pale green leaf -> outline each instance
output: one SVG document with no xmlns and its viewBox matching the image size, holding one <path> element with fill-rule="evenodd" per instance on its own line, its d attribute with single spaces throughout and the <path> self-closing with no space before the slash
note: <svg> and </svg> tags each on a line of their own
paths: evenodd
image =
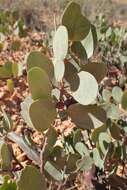
<svg viewBox="0 0 127 190">
<path fill-rule="evenodd" d="M 49 161 L 47 161 L 44 167 L 44 168 L 46 171 L 46 173 L 47 171 L 49 175 L 50 174 L 54 179 L 58 181 L 62 181 L 63 180 L 63 176 L 61 172 L 54 167 Z"/>
<path fill-rule="evenodd" d="M 116 86 L 112 89 L 112 96 L 117 103 L 121 103 L 123 93 L 120 87 Z"/>
<path fill-rule="evenodd" d="M 21 104 L 21 114 L 24 120 L 28 126 L 33 128 L 33 125 L 31 121 L 29 113 L 29 109 L 31 105 L 33 102 L 32 98 L 29 96 L 25 98 L 25 99 Z"/>
<path fill-rule="evenodd" d="M 90 154 L 88 149 L 86 145 L 81 142 L 77 142 L 75 145 L 75 149 L 82 157 L 85 156 L 89 156 L 89 154 Z"/>
<path fill-rule="evenodd" d="M 63 61 L 65 58 L 67 54 L 68 50 L 68 32 L 66 28 L 66 27 L 61 25 L 60 27 L 59 25 L 59 27 L 55 33 L 53 40 L 53 48 L 54 58 L 59 61 Z"/>
<path fill-rule="evenodd" d="M 72 95 L 76 101 L 83 105 L 87 105 L 92 104 L 93 100 L 94 102 L 96 98 L 98 93 L 98 84 L 95 78 L 94 77 L 94 76 L 87 72 L 83 71 L 79 72 L 78 74 L 80 81 L 80 83 L 78 88 L 74 93 L 73 91 Z"/>
<path fill-rule="evenodd" d="M 60 82 L 62 79 L 64 75 L 65 69 L 64 61 L 63 60 L 59 60 L 55 59 L 53 61 L 54 68 L 54 72 L 56 81 Z"/>
<path fill-rule="evenodd" d="M 88 34 L 83 40 L 82 42 L 81 42 L 86 51 L 86 52 L 88 59 L 93 55 L 94 51 L 94 43 L 93 36 L 91 28 Z"/>
</svg>

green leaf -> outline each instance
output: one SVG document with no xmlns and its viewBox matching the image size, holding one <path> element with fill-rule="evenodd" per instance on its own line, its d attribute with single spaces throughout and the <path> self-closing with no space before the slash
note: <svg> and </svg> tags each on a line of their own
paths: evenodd
<svg viewBox="0 0 127 190">
<path fill-rule="evenodd" d="M 100 126 L 102 127 L 95 128 L 91 135 L 92 142 L 93 141 L 96 145 L 97 140 L 98 142 L 99 136 L 102 132 L 106 132 L 107 128 L 107 126 L 105 125 Z"/>
<path fill-rule="evenodd" d="M 81 66 L 81 70 L 86 71 L 92 74 L 96 79 L 98 83 L 99 83 L 103 80 L 107 73 L 107 68 L 106 64 L 94 62 L 93 63 L 89 63 Z"/>
<path fill-rule="evenodd" d="M 7 74 L 9 78 L 9 75 L 11 78 L 12 74 L 12 64 L 14 64 L 10 61 L 6 61 L 8 62 L 5 62 L 4 67 L 6 71 L 6 76 Z"/>
<path fill-rule="evenodd" d="M 122 99 L 122 103 L 121 101 L 122 107 L 123 109 L 127 110 L 127 92 L 126 90 L 123 94 Z"/>
<path fill-rule="evenodd" d="M 70 2 L 64 12 L 62 19 L 62 24 L 67 27 L 69 35 L 70 40 L 74 41 L 78 41 L 82 40 L 88 35 L 90 28 L 90 23 L 87 19 L 86 17 L 81 14 L 81 9 L 80 5 L 74 2 Z"/>
<path fill-rule="evenodd" d="M 29 110 L 30 117 L 33 124 L 34 128 L 41 132 L 42 132 L 50 127 L 54 120 L 55 120 L 56 116 L 56 110 L 54 105 L 50 99 L 48 100 L 49 99 L 46 99 L 42 100 L 38 100 L 32 103 Z"/>
<path fill-rule="evenodd" d="M 26 166 L 25 169 L 23 169 L 21 173 L 20 178 L 17 183 L 18 189 L 16 190 L 33 190 L 37 189 L 38 190 L 42 190 L 43 187 L 43 190 L 47 190 L 46 183 L 44 177 L 36 167 L 32 166 Z"/>
<path fill-rule="evenodd" d="M 83 171 L 87 171 L 91 169 L 93 164 L 93 159 L 89 156 L 84 156 L 83 158 L 77 161 L 76 166 L 77 164 L 77 169 Z"/>
<path fill-rule="evenodd" d="M 0 78 L 8 78 L 12 76 L 12 62 L 8 61 L 4 64 L 4 65 L 0 67 Z"/>
<path fill-rule="evenodd" d="M 53 48 L 54 58 L 57 60 L 63 61 L 65 58 L 67 54 L 68 50 L 68 32 L 66 28 L 67 27 L 60 25 L 62 26 L 59 26 L 55 33 L 53 40 Z"/>
<path fill-rule="evenodd" d="M 78 74 L 80 81 L 80 83 L 78 88 L 74 93 L 73 91 L 72 95 L 76 101 L 83 105 L 88 105 L 94 102 L 97 96 L 98 92 L 98 85 L 96 79 L 95 80 L 94 76 L 87 72 L 83 71 L 79 72 Z"/>
<path fill-rule="evenodd" d="M 38 51 L 35 51 L 31 52 L 27 58 L 27 70 L 29 71 L 30 69 L 34 67 L 38 67 L 44 70 L 48 75 L 51 80 L 52 80 L 53 76 L 54 76 L 53 65 L 50 59 L 45 55 Z"/>
<path fill-rule="evenodd" d="M 9 75 L 8 77 L 8 75 L 5 68 L 3 67 L 5 66 L 1 66 L 0 69 L 0 78 L 6 78 L 11 76 Z"/>
<path fill-rule="evenodd" d="M 57 140 L 57 134 L 56 130 L 52 127 L 50 127 L 46 135 L 47 139 L 47 145 L 46 145 L 44 153 L 45 159 L 49 156 L 52 151 Z"/>
<path fill-rule="evenodd" d="M 49 162 L 57 169 L 61 171 L 62 171 L 66 168 L 65 167 L 67 160 L 67 155 L 65 153 L 64 149 L 58 145 L 56 145 L 54 146 L 49 158 Z"/>
<path fill-rule="evenodd" d="M 14 90 L 14 83 L 12 79 L 8 79 L 7 81 L 7 85 L 8 91 L 12 93 Z"/>
<path fill-rule="evenodd" d="M 4 179 L 4 183 L 0 186 L 0 190 L 16 190 L 17 189 L 15 181 L 13 181 L 7 176 L 5 176 Z"/>
<path fill-rule="evenodd" d="M 78 130 L 74 131 L 73 139 L 73 143 L 74 145 L 79 142 L 81 142 L 82 138 L 82 134 L 80 129 L 76 129 Z"/>
<path fill-rule="evenodd" d="M 71 46 L 71 50 L 79 59 L 83 60 L 87 60 L 87 56 L 86 51 L 81 42 L 79 41 L 74 41 Z"/>
<path fill-rule="evenodd" d="M 2 42 L 1 41 L 1 35 L 0 38 L 0 52 L 4 51 L 3 50 L 3 46 L 4 47 Z"/>
<path fill-rule="evenodd" d="M 2 109 L 3 117 L 3 124 L 4 128 L 8 133 L 13 127 L 13 123 L 11 119 L 10 115 L 7 114 L 3 108 L 0 109 Z"/>
<path fill-rule="evenodd" d="M 9 145 L 8 145 L 5 143 L 4 142 L 1 146 L 0 151 L 1 165 L 3 170 L 11 170 L 11 167 L 12 155 L 10 151 Z"/>
<path fill-rule="evenodd" d="M 12 63 L 12 69 L 13 77 L 17 77 L 19 72 L 19 70 L 18 63 L 14 63 L 16 62 Z"/>
<path fill-rule="evenodd" d="M 48 131 L 46 135 L 48 139 L 47 141 L 48 149 L 53 148 L 54 144 L 55 145 L 57 139 L 57 135 L 58 136 L 56 131 L 52 126 Z"/>
<path fill-rule="evenodd" d="M 68 158 L 66 166 L 66 171 L 65 172 L 70 175 L 70 174 L 76 170 L 77 169 L 76 164 L 76 162 L 80 159 L 80 155 L 78 154 L 72 154 L 69 156 L 69 160 Z"/>
<path fill-rule="evenodd" d="M 63 176 L 61 172 L 54 167 L 49 161 L 47 161 L 44 167 L 45 171 L 52 176 L 55 180 L 60 181 L 62 181 L 63 180 Z"/>
<path fill-rule="evenodd" d="M 51 84 L 49 80 L 48 76 L 45 71 L 41 69 L 38 67 L 34 67 L 28 71 L 28 82 L 31 94 L 32 94 L 32 98 L 35 100 L 42 98 L 46 99 L 47 98 L 51 97 Z"/>
<path fill-rule="evenodd" d="M 78 73 L 77 69 L 72 63 L 68 62 L 65 64 L 65 71 L 64 76 L 65 80 L 69 83 L 70 87 L 70 88 L 72 91 L 76 91 L 78 88 L 80 82 L 79 77 L 77 74 Z"/>
<path fill-rule="evenodd" d="M 33 128 L 33 125 L 31 121 L 29 113 L 29 109 L 31 105 L 33 102 L 32 98 L 28 96 L 29 97 L 24 98 L 26 99 L 21 103 L 21 115 L 28 126 Z"/>
<path fill-rule="evenodd" d="M 79 127 L 83 129 L 90 129 L 99 127 L 103 125 L 104 122 L 105 124 L 106 119 L 106 115 L 105 111 L 101 108 L 95 105 L 87 106 L 83 106 L 79 104 L 74 104 L 70 106 L 69 105 L 68 112 L 68 113 L 74 123 Z M 94 117 L 91 117 L 92 116 Z"/>
<path fill-rule="evenodd" d="M 25 37 L 27 36 L 27 31 L 25 27 L 24 29 L 24 22 L 22 18 L 18 21 L 18 26 L 19 32 L 18 33 L 19 37 L 22 37 L 20 38 Z"/>
<path fill-rule="evenodd" d="M 112 89 L 112 96 L 117 103 L 121 103 L 123 93 L 120 87 L 116 86 Z"/>
<path fill-rule="evenodd" d="M 91 25 L 91 31 L 93 36 L 94 46 L 94 50 L 96 48 L 98 40 L 97 35 L 96 27 L 92 24 Z"/>
<path fill-rule="evenodd" d="M 109 128 L 110 132 L 112 137 L 117 140 L 121 140 L 121 135 L 120 137 L 121 133 L 121 130 L 119 126 L 117 124 L 113 123 Z"/>
</svg>

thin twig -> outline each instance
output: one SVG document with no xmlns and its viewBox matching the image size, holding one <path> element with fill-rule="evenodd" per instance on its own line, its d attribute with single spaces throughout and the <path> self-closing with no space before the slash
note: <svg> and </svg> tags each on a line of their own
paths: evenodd
<svg viewBox="0 0 127 190">
<path fill-rule="evenodd" d="M 65 190 L 72 190 L 78 187 L 76 186 L 78 185 L 74 185 L 74 186 L 67 189 Z"/>
<path fill-rule="evenodd" d="M 44 140 L 44 141 L 42 149 L 40 153 L 40 161 L 41 163 L 40 167 L 40 171 L 43 175 L 44 173 L 44 156 L 45 148 L 47 144 L 47 137 L 45 135 Z"/>
<path fill-rule="evenodd" d="M 52 180 L 49 185 L 48 190 L 52 190 L 52 184 L 53 186 Z"/>
<path fill-rule="evenodd" d="M 58 186 L 57 190 L 61 190 L 63 184 L 61 182 Z"/>
<path fill-rule="evenodd" d="M 62 186 L 63 187 L 66 185 L 68 178 L 67 176 L 64 181 L 62 182 L 64 183 L 60 183 L 57 189 L 57 190 L 61 190 L 61 187 L 63 190 Z"/>
</svg>

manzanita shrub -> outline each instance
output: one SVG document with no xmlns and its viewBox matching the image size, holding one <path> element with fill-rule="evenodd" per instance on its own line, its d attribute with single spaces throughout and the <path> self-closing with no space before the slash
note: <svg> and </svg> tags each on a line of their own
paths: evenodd
<svg viewBox="0 0 127 190">
<path fill-rule="evenodd" d="M 2 118 L 0 131 L 2 135 L 0 152 L 1 158 L 1 170 L 11 176 L 5 178 L 3 184 L 0 189 L 16 190 L 45 190 L 53 183 L 62 189 L 68 180 L 74 180 L 78 172 L 94 171 L 95 167 L 104 172 L 108 171 L 108 175 L 115 173 L 119 164 L 126 162 L 126 141 L 127 123 L 125 119 L 127 107 L 127 91 L 123 92 L 121 88 L 116 85 L 112 90 L 106 89 L 102 89 L 102 82 L 107 73 L 107 67 L 105 63 L 92 62 L 92 57 L 97 45 L 97 35 L 95 26 L 82 14 L 80 5 L 74 2 L 70 2 L 66 8 L 61 19 L 61 25 L 59 25 L 54 33 L 52 43 L 52 47 L 47 47 L 45 54 L 40 51 L 34 51 L 30 53 L 27 59 L 27 79 L 30 92 L 31 95 L 25 99 L 21 106 L 21 114 L 29 129 L 36 130 L 43 134 L 43 147 L 37 146 L 30 137 L 29 135 L 24 134 L 20 136 L 13 132 L 13 124 L 9 116 L 1 109 Z M 33 163 L 24 168 L 19 164 L 19 170 L 13 172 L 12 161 L 16 160 L 11 145 L 8 139 L 16 143 L 26 154 Z M 75 126 L 71 133 L 66 136 L 57 133 L 56 126 L 57 120 L 62 121 L 71 119 Z M 6 71 L 6 67 L 1 68 Z M 14 182 L 10 178 L 16 179 Z"/>
<path fill-rule="evenodd" d="M 96 20 L 98 33 L 99 47 L 100 52 L 102 56 L 103 61 L 109 65 L 112 66 L 112 65 L 115 66 L 120 69 L 124 72 L 126 73 L 127 54 L 127 42 L 126 44 L 127 36 L 127 30 L 126 26 L 121 27 L 119 26 L 112 26 L 107 20 L 104 15 L 100 14 L 97 18 Z"/>
</svg>

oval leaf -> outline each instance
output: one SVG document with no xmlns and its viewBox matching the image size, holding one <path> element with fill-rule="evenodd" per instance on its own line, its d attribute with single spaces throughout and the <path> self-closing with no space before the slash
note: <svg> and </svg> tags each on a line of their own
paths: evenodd
<svg viewBox="0 0 127 190">
<path fill-rule="evenodd" d="M 109 129 L 112 137 L 117 140 L 121 140 L 121 129 L 117 124 L 113 123 L 110 127 Z"/>
<path fill-rule="evenodd" d="M 38 100 L 34 102 L 31 104 L 29 112 L 31 120 L 33 124 L 34 128 L 41 132 L 42 132 L 50 127 L 52 122 L 53 122 L 56 116 L 56 110 L 54 105 L 51 100 L 47 100 L 48 99 L 44 100 Z"/>
<path fill-rule="evenodd" d="M 65 64 L 65 71 L 64 76 L 65 80 L 69 83 L 70 87 L 70 88 L 72 91 L 76 91 L 78 88 L 80 81 L 79 80 L 79 76 L 77 75 L 78 71 L 77 69 L 72 63 L 68 62 Z"/>
<path fill-rule="evenodd" d="M 116 86 L 115 86 L 112 91 L 112 96 L 117 103 L 121 103 L 123 93 L 120 87 Z"/>
<path fill-rule="evenodd" d="M 71 47 L 71 51 L 80 59 L 83 60 L 87 60 L 87 54 L 85 49 L 80 41 L 76 41 L 75 43 L 74 41 Z"/>
<path fill-rule="evenodd" d="M 120 119 L 121 115 L 121 112 L 118 106 L 113 104 L 112 104 L 107 108 L 106 112 L 107 110 L 107 117 L 111 119 L 117 120 Z"/>
<path fill-rule="evenodd" d="M 99 127 L 103 125 L 106 121 L 106 115 L 105 111 L 101 108 L 96 106 L 96 105 L 87 106 L 83 106 L 79 104 L 74 104 L 70 106 L 69 105 L 68 113 L 72 120 L 77 126 L 82 128 L 83 129 L 90 129 Z M 92 117 L 90 117 L 90 114 L 94 116 Z M 95 123 L 95 119 L 96 117 L 96 121 Z"/>
<path fill-rule="evenodd" d="M 127 91 L 125 91 L 122 97 L 122 107 L 123 109 L 127 110 Z"/>
<path fill-rule="evenodd" d="M 88 35 L 90 28 L 90 23 L 87 19 L 86 17 L 81 14 L 81 9 L 80 5 L 74 2 L 70 2 L 64 12 L 62 19 L 62 24 L 67 27 L 67 28 L 69 35 L 70 40 L 74 41 L 78 41 L 82 40 Z"/>
<path fill-rule="evenodd" d="M 31 52 L 27 58 L 27 70 L 28 70 L 34 67 L 38 67 L 44 70 L 48 75 L 50 79 L 52 79 L 54 74 L 53 67 L 53 65 L 50 59 L 45 55 L 38 51 L 34 51 L 32 52 Z"/>
<path fill-rule="evenodd" d="M 82 157 L 86 155 L 86 156 L 90 156 L 88 155 L 90 154 L 88 149 L 86 145 L 80 142 L 78 142 L 77 144 L 76 142 L 75 149 Z"/>
<path fill-rule="evenodd" d="M 98 93 L 98 85 L 96 79 L 95 80 L 94 76 L 87 72 L 83 71 L 82 71 L 78 73 L 78 75 L 80 79 L 80 83 L 78 88 L 77 91 L 73 92 L 72 96 L 73 96 L 76 101 L 83 105 L 88 105 L 92 103 L 93 103 L 93 100 L 94 102 L 96 98 Z"/>
<path fill-rule="evenodd" d="M 14 90 L 14 83 L 12 79 L 8 79 L 7 82 L 7 87 L 9 92 L 12 93 Z"/>
<path fill-rule="evenodd" d="M 1 164 L 3 170 L 11 170 L 11 166 L 12 156 L 11 152 L 9 148 L 9 145 L 5 143 L 3 143 L 0 148 L 0 152 Z"/>
<path fill-rule="evenodd" d="M 60 61 L 64 60 L 67 54 L 68 50 L 68 32 L 65 26 L 59 26 L 59 27 L 55 33 L 53 40 L 53 48 L 54 58 L 58 60 L 62 60 Z"/>
<path fill-rule="evenodd" d="M 47 98 L 51 96 L 51 86 L 48 76 L 45 71 L 37 67 L 34 67 L 28 71 L 28 82 L 31 94 L 32 94 L 32 98 L 35 100 L 41 98 Z"/>
<path fill-rule="evenodd" d="M 91 169 L 93 165 L 93 159 L 89 156 L 84 156 L 83 158 L 77 161 L 76 166 L 77 164 L 77 169 L 78 169 L 82 171 L 87 171 Z"/>
<path fill-rule="evenodd" d="M 62 181 L 63 180 L 63 176 L 61 172 L 54 167 L 49 161 L 47 161 L 44 167 L 44 168 L 46 171 L 46 173 L 47 171 L 49 175 L 50 174 L 54 179 L 58 181 Z"/>
<path fill-rule="evenodd" d="M 102 96 L 104 101 L 108 103 L 109 103 L 112 95 L 111 91 L 107 90 L 109 89 L 104 89 L 102 92 Z"/>
<path fill-rule="evenodd" d="M 107 68 L 106 64 L 93 62 L 94 63 L 90 63 L 83 65 L 82 64 L 81 70 L 86 71 L 90 73 L 95 77 L 99 84 L 102 80 L 103 80 L 107 73 Z"/>
<path fill-rule="evenodd" d="M 19 181 L 17 182 L 18 190 L 33 190 L 37 189 L 38 190 L 42 190 L 43 187 L 43 190 L 47 190 L 46 184 L 45 180 L 43 176 L 37 168 L 33 166 L 26 166 L 25 169 L 22 170 Z"/>
<path fill-rule="evenodd" d="M 62 79 L 64 75 L 65 69 L 64 61 L 63 60 L 59 60 L 55 59 L 53 61 L 54 68 L 54 72 L 56 81 L 60 82 Z"/>
</svg>

